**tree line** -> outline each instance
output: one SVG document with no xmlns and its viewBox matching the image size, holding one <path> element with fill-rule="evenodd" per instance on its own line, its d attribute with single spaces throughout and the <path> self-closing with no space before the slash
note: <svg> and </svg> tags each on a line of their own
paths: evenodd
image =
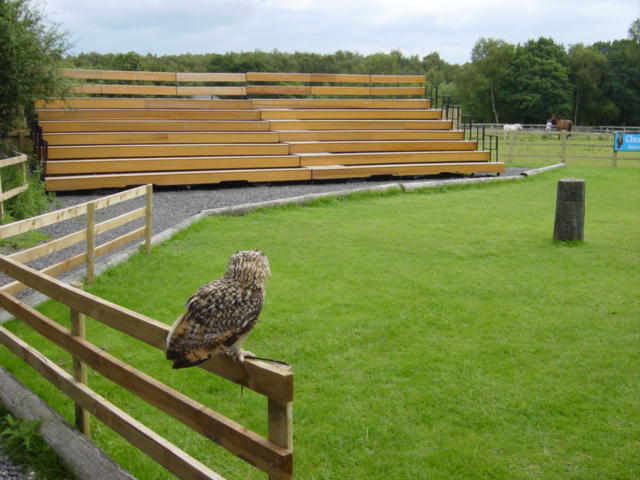
<svg viewBox="0 0 640 480">
<path fill-rule="evenodd" d="M 269 52 L 261 51 L 171 55 L 142 55 L 134 52 L 102 54 L 91 52 L 66 57 L 66 65 L 78 68 L 191 72 L 259 72 L 414 74 L 426 75 L 429 84 L 438 86 L 440 94 L 449 95 L 452 102 L 461 105 L 463 112 L 474 116 L 476 121 L 502 123 L 544 123 L 552 113 L 571 119 L 578 125 L 640 125 L 640 18 L 631 25 L 628 38 L 590 45 L 578 44 L 566 48 L 552 39 L 543 37 L 515 45 L 500 39 L 480 38 L 471 51 L 471 61 L 462 65 L 446 63 L 436 51 L 422 57 L 417 55 L 407 56 L 396 50 L 368 55 L 342 50 L 329 54 L 303 52 L 287 53 L 276 50 Z"/>
</svg>

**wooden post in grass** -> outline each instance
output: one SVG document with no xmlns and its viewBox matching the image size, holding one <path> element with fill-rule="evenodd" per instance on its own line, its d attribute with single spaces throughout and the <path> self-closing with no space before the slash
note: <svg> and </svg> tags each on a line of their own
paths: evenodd
<svg viewBox="0 0 640 480">
<path fill-rule="evenodd" d="M 584 241 L 585 195 L 585 181 L 581 179 L 567 178 L 558 180 L 557 190 L 556 207 L 553 239 L 563 241 Z"/>
<path fill-rule="evenodd" d="M 95 202 L 87 203 L 87 219 L 86 240 L 87 270 L 86 281 L 90 286 L 94 281 L 95 261 L 95 215 L 96 207 Z"/>
<path fill-rule="evenodd" d="M 70 310 L 71 330 L 72 335 L 85 339 L 86 337 L 86 328 L 85 315 L 73 309 Z M 89 412 L 76 403 L 75 406 L 75 424 L 79 431 L 90 439 L 90 427 Z M 88 384 L 87 366 L 74 356 L 73 359 L 73 378 L 84 385 Z M 82 284 L 78 282 L 73 282 L 72 286 L 78 289 L 82 290 Z"/>
<path fill-rule="evenodd" d="M 292 402 L 281 402 L 268 397 L 268 434 L 269 440 L 281 447 L 291 451 L 293 450 L 292 419 Z M 269 474 L 269 480 L 281 480 L 290 478 L 289 474 L 278 474 Z"/>
<path fill-rule="evenodd" d="M 151 254 L 152 227 L 153 200 L 153 185 L 149 183 L 146 187 L 146 200 L 145 223 L 145 250 L 147 254 Z"/>
<path fill-rule="evenodd" d="M 566 145 L 568 133 L 569 132 L 563 131 L 560 132 L 561 142 L 561 163 L 566 164 Z"/>
</svg>

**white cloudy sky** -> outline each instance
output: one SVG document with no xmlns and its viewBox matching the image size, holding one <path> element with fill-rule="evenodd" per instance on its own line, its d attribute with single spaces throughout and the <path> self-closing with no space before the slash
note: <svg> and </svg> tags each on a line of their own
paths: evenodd
<svg viewBox="0 0 640 480">
<path fill-rule="evenodd" d="M 96 51 L 102 53 L 135 51 L 139 53 L 170 54 L 263 50 L 298 51 L 329 53 L 339 50 L 349 50 L 364 54 L 400 50 L 406 55 L 425 55 L 436 50 L 449 63 L 463 63 L 469 61 L 472 47 L 480 37 L 497 38 L 516 44 L 543 36 L 550 37 L 565 46 L 626 38 L 629 26 L 640 14 L 640 0 L 319 0 L 40 0 L 47 18 L 69 32 L 74 46 L 72 53 Z"/>
</svg>

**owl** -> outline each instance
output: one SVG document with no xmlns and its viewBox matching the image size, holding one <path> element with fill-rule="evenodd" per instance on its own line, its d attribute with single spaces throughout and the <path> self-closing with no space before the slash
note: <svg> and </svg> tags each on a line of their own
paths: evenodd
<svg viewBox="0 0 640 480">
<path fill-rule="evenodd" d="M 242 344 L 257 321 L 265 299 L 266 278 L 271 275 L 268 259 L 264 254 L 257 250 L 237 252 L 231 256 L 225 274 L 220 278 L 204 285 L 188 300 L 185 313 L 176 320 L 167 338 L 166 358 L 173 361 L 173 369 L 195 366 L 220 353 L 226 353 L 239 363 L 243 363 L 245 356 L 255 356 L 241 349 Z"/>
</svg>

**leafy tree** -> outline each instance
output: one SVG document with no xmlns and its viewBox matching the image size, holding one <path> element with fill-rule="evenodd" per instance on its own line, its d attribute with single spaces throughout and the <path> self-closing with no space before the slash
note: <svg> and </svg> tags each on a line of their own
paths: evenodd
<svg viewBox="0 0 640 480">
<path fill-rule="evenodd" d="M 586 47 L 582 44 L 576 44 L 569 50 L 570 78 L 574 86 L 574 96 L 573 100 L 574 114 L 573 118 L 576 125 L 581 118 L 583 123 L 594 123 L 598 117 L 605 99 L 602 94 L 601 86 L 607 63 L 606 57 L 595 49 L 590 47 Z"/>
<path fill-rule="evenodd" d="M 537 40 L 531 40 L 522 45 L 517 46 L 510 71 L 505 80 L 507 111 L 507 117 L 520 120 L 525 123 L 541 123 L 553 113 L 563 116 L 571 115 L 571 104 L 572 86 L 569 79 L 568 56 L 563 47 L 555 43 L 552 39 L 542 37 Z"/>
<path fill-rule="evenodd" d="M 482 76 L 487 89 L 477 92 L 475 94 L 486 96 L 490 102 L 495 123 L 500 123 L 499 114 L 499 109 L 500 97 L 504 89 L 505 80 L 515 53 L 515 48 L 513 45 L 501 40 L 481 38 L 474 46 L 471 57 L 478 75 Z"/>
<path fill-rule="evenodd" d="M 37 98 L 60 97 L 66 90 L 66 86 L 59 74 L 59 70 L 63 56 L 68 50 L 70 46 L 66 39 L 66 34 L 58 31 L 57 26 L 48 24 L 44 20 L 42 15 L 29 0 L 0 0 L 0 138 L 5 136 L 22 121 L 25 111 L 31 108 Z"/>
</svg>

